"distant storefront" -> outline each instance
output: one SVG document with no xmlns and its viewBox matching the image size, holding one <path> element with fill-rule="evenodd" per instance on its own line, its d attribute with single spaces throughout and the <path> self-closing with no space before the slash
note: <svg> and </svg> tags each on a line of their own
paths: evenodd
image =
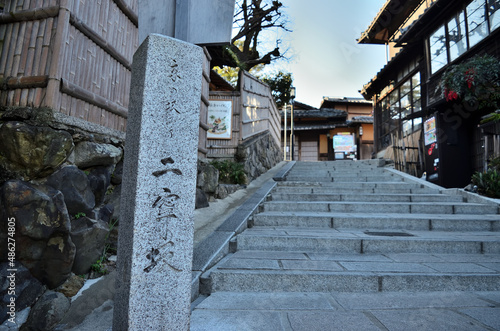
<svg viewBox="0 0 500 331">
<path fill-rule="evenodd" d="M 287 151 L 287 160 L 311 161 L 349 159 L 370 159 L 373 155 L 373 130 L 372 103 L 361 98 L 331 98 L 325 97 L 319 109 L 310 106 L 299 102 L 293 102 L 293 156 L 290 151 L 292 150 L 291 121 L 292 106 L 287 106 L 287 124 L 284 123 L 285 116 L 282 109 L 282 148 Z M 283 145 L 287 140 L 287 148 Z M 287 136 L 285 140 L 285 127 Z"/>
</svg>

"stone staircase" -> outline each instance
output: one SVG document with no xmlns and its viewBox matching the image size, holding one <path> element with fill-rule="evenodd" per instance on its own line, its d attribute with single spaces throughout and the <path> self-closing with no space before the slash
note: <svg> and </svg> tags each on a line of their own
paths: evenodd
<svg viewBox="0 0 500 331">
<path fill-rule="evenodd" d="M 236 253 L 229 255 L 203 276 L 206 292 L 329 292 L 474 291 L 500 291 L 500 219 L 498 205 L 466 202 L 463 196 L 443 194 L 441 190 L 410 181 L 371 162 L 338 162 L 297 163 L 284 181 L 279 183 L 254 217 L 252 227 L 236 237 Z"/>
</svg>

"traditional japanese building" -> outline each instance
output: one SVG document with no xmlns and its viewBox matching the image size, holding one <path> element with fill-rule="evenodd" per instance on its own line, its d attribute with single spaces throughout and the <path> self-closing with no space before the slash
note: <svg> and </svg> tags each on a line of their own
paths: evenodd
<svg viewBox="0 0 500 331">
<path fill-rule="evenodd" d="M 479 121 L 494 109 L 447 98 L 441 85 L 443 76 L 451 66 L 465 62 L 477 55 L 488 54 L 497 58 L 500 54 L 500 0 L 406 0 L 388 0 L 359 39 L 358 43 L 386 45 L 389 62 L 360 91 L 366 100 L 372 100 L 374 104 L 374 147 L 378 157 L 392 158 L 399 169 L 420 177 L 425 171 L 427 179 L 446 187 L 462 187 L 468 184 L 473 173 L 484 169 L 486 160 L 498 147 L 499 126 L 483 125 Z"/>
<path fill-rule="evenodd" d="M 361 98 L 336 98 L 324 97 L 319 109 L 299 102 L 293 102 L 293 140 L 292 138 L 292 106 L 287 106 L 286 126 L 284 111 L 281 116 L 283 122 L 282 129 L 282 145 L 284 149 L 285 139 L 285 127 L 286 131 L 287 160 L 314 161 L 349 159 L 371 159 L 373 150 L 373 132 L 372 103 Z M 293 148 L 291 146 L 290 141 L 293 141 Z M 293 150 L 293 155 L 289 152 Z"/>
</svg>

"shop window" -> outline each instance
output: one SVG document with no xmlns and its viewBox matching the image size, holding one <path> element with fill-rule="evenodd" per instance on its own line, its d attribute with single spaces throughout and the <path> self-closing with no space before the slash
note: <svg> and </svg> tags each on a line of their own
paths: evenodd
<svg viewBox="0 0 500 331">
<path fill-rule="evenodd" d="M 431 71 L 433 74 L 446 65 L 448 62 L 446 43 L 446 39 L 445 28 L 443 24 L 435 33 L 431 35 L 430 40 L 430 53 Z"/>
<path fill-rule="evenodd" d="M 435 73 L 446 65 L 449 61 L 453 61 L 458 58 L 472 47 L 489 35 L 492 31 L 500 27 L 500 0 L 472 0 L 467 6 L 465 10 L 462 10 L 455 15 L 447 22 L 446 27 L 443 25 L 429 37 L 431 74 Z"/>
<path fill-rule="evenodd" d="M 469 46 L 472 47 L 488 35 L 488 26 L 486 14 L 485 0 L 474 0 L 466 7 L 467 14 L 467 18 L 469 33 Z"/>
<path fill-rule="evenodd" d="M 413 123 L 414 131 L 420 130 L 422 127 L 422 118 L 420 117 L 413 119 Z"/>
<path fill-rule="evenodd" d="M 422 118 L 413 118 L 415 113 L 421 111 L 421 83 L 420 72 L 417 72 L 380 101 L 378 111 L 380 121 L 378 127 L 378 132 L 380 144 L 380 148 L 384 148 L 390 145 L 390 137 L 397 131 L 401 131 L 405 136 L 414 132 L 421 128 Z"/>
<path fill-rule="evenodd" d="M 465 21 L 465 16 L 464 12 L 460 12 L 460 13 L 452 18 L 448 23 L 448 34 L 450 53 L 450 60 L 452 61 L 454 60 L 467 51 L 467 43 Z"/>
<path fill-rule="evenodd" d="M 405 136 L 409 135 L 412 131 L 412 120 L 405 120 L 407 121 L 403 121 L 403 135 Z"/>
<path fill-rule="evenodd" d="M 412 109 L 409 95 L 405 95 L 405 96 L 401 98 L 401 118 L 404 118 L 410 115 L 411 115 Z"/>
<path fill-rule="evenodd" d="M 418 72 L 413 76 L 411 80 L 412 82 L 412 101 L 413 113 L 415 113 L 421 111 L 421 92 L 420 77 L 420 73 Z"/>
<path fill-rule="evenodd" d="M 490 30 L 492 31 L 499 27 L 500 25 L 500 0 L 488 0 L 488 7 L 490 26 Z"/>
</svg>

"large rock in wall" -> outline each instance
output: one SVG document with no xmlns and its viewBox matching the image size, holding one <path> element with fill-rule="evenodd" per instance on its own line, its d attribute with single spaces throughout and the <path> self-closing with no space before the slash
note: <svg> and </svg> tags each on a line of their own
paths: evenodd
<svg viewBox="0 0 500 331">
<path fill-rule="evenodd" d="M 70 276 L 75 256 L 75 247 L 70 236 L 70 219 L 61 192 L 46 186 L 38 186 L 19 180 L 9 180 L 0 189 L 0 209 L 2 224 L 0 234 L 5 240 L 7 232 L 7 219 L 15 219 L 16 260 L 20 262 L 38 279 L 50 288 L 54 288 L 60 285 Z M 7 248 L 2 245 L 0 252 L 2 257 L 7 256 L 6 252 L 1 252 Z"/>
<path fill-rule="evenodd" d="M 16 121 L 12 121 L 1 124 L 0 129 L 0 140 L 1 144 L 0 153 L 0 167 L 7 171 L 27 180 L 46 176 L 50 174 L 66 160 L 74 147 L 72 136 L 68 132 L 60 130 L 56 130 L 46 126 L 39 126 L 31 125 Z"/>
<path fill-rule="evenodd" d="M 236 160 L 243 163 L 245 171 L 250 181 L 255 179 L 273 167 L 281 161 L 281 153 L 280 148 L 269 133 L 265 133 L 239 145 L 235 157 Z"/>
<path fill-rule="evenodd" d="M 76 254 L 73 267 L 73 272 L 78 275 L 84 274 L 90 271 L 91 265 L 97 261 L 102 256 L 105 244 L 105 241 L 109 231 L 108 225 L 104 221 L 91 219 L 87 217 L 82 217 L 71 221 L 71 237 L 76 247 Z"/>
<path fill-rule="evenodd" d="M 105 247 L 116 247 L 116 230 L 110 235 L 110 229 L 117 224 L 120 198 L 124 134 L 96 126 L 74 118 L 64 118 L 47 108 L 11 107 L 0 107 L 0 242 L 7 242 L 9 220 L 15 220 L 16 260 L 16 312 L 23 317 L 31 306 L 30 318 L 24 327 L 31 330 L 41 330 L 50 329 L 60 320 L 70 304 L 67 298 L 73 296 L 82 284 L 76 287 L 71 284 L 84 279 L 74 275 L 85 275 L 92 265 L 108 251 Z M 0 303 L 11 298 L 5 291 L 4 279 L 10 264 L 6 262 L 8 245 L 0 245 Z M 0 308 L 0 325 L 3 321 L 6 310 Z M 47 288 L 58 292 L 49 291 L 44 294 Z M 27 308 L 21 315 L 21 310 Z"/>
<path fill-rule="evenodd" d="M 70 276 L 77 256 L 75 270 L 81 272 L 88 269 L 90 259 L 97 260 L 96 252 L 102 253 L 105 239 L 109 230 L 108 222 L 115 217 L 113 205 L 105 205 L 108 196 L 113 192 L 115 204 L 119 206 L 119 199 L 121 175 L 120 167 L 114 172 L 123 155 L 124 135 L 101 127 L 93 127 L 86 122 L 71 118 L 66 121 L 47 108 L 13 107 L 0 107 L 0 215 L 0 241 L 6 239 L 8 218 L 16 218 L 16 259 L 24 265 L 41 282 L 51 288 L 58 286 Z M 76 227 L 72 232 L 70 219 L 84 214 L 94 220 L 87 222 L 74 223 L 89 225 Z M 0 261 L 5 261 L 7 245 L 0 245 Z M 73 234 L 78 243 L 76 248 L 71 238 Z"/>
<path fill-rule="evenodd" d="M 82 141 L 76 145 L 75 150 L 75 158 L 74 162 L 76 166 L 83 169 L 96 166 L 100 166 L 115 165 L 121 158 L 123 153 L 121 149 L 110 144 L 106 144 L 93 142 L 89 141 Z"/>
<path fill-rule="evenodd" d="M 90 181 L 86 174 L 75 166 L 67 166 L 57 171 L 47 178 L 47 184 L 63 193 L 66 206 L 68 211 L 71 216 L 82 213 L 89 215 L 95 206 L 95 197 L 92 191 Z"/>
</svg>

